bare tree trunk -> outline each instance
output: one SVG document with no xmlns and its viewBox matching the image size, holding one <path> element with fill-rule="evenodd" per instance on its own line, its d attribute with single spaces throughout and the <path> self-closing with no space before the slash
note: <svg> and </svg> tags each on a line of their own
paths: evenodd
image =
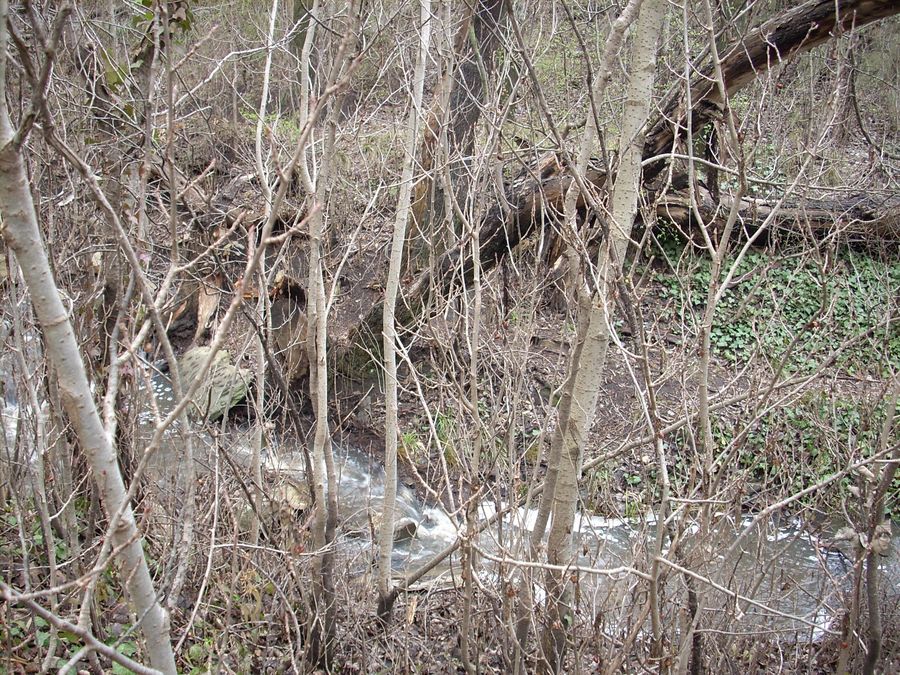
<svg viewBox="0 0 900 675">
<path fill-rule="evenodd" d="M 540 502 L 535 524 L 532 530 L 529 545 L 529 552 L 532 557 L 536 555 L 546 530 L 560 467 L 563 444 L 562 435 L 568 427 L 575 381 L 589 329 L 589 306 L 578 312 L 579 319 L 576 340 L 569 366 L 569 373 L 562 391 L 557 424 L 552 441 L 543 497 Z M 625 32 L 635 19 L 640 9 L 642 0 L 631 0 L 614 23 L 607 40 L 599 75 L 593 93 L 593 102 L 600 100 L 610 79 L 614 60 L 618 58 Z M 525 648 L 530 630 L 532 608 L 532 588 L 530 582 L 523 585 L 523 594 L 518 610 L 517 631 L 517 641 L 521 649 Z M 576 175 L 582 177 L 586 174 L 590 157 L 598 138 L 599 129 L 589 120 L 583 135 L 575 169 Z M 581 196 L 581 189 L 578 181 L 573 181 L 567 190 L 564 201 L 564 228 L 568 231 L 575 232 L 577 205 Z M 588 120 L 596 119 L 592 110 L 588 110 Z M 516 664 L 517 669 L 524 665 L 520 659 Z"/>
<path fill-rule="evenodd" d="M 593 196 L 585 195 L 583 191 L 593 189 L 587 178 L 589 163 L 599 137 L 600 130 L 596 125 L 596 102 L 601 99 L 610 80 L 615 61 L 619 56 L 625 32 L 637 16 L 642 0 L 630 0 L 614 23 L 607 39 L 597 79 L 591 92 L 586 126 L 581 141 L 572 180 L 565 193 L 563 203 L 564 230 L 569 233 L 576 233 L 576 214 L 578 205 L 592 200 Z M 588 306 L 578 313 L 579 318 L 575 343 L 569 365 L 569 373 L 562 389 L 557 424 L 552 441 L 544 492 L 539 505 L 536 521 L 531 533 L 529 544 L 529 555 L 535 558 L 546 530 L 560 467 L 560 456 L 563 446 L 562 436 L 568 427 L 576 378 L 590 326 Z M 516 624 L 516 639 L 519 650 L 515 666 L 517 672 L 524 667 L 523 652 L 529 637 L 533 609 L 532 588 L 530 581 L 523 583 Z M 567 253 L 574 265 L 574 257 L 569 246 Z M 577 287 L 572 289 L 578 298 Z"/>
<path fill-rule="evenodd" d="M 724 49 L 721 66 L 726 93 L 730 95 L 746 86 L 772 67 L 814 47 L 829 39 L 836 25 L 860 27 L 900 12 L 900 2 L 889 0 L 866 2 L 859 0 L 810 0 L 782 13 Z M 557 155 L 548 155 L 507 187 L 506 204 L 491 206 L 480 225 L 480 261 L 484 271 L 490 270 L 547 220 L 563 210 L 563 201 L 573 179 Z M 397 311 L 398 326 L 409 325 L 418 319 L 435 292 L 445 293 L 457 283 L 470 282 L 474 267 L 467 243 L 463 242 L 442 254 L 431 268 L 425 270 L 405 289 L 403 305 Z M 663 170 L 674 151 L 675 140 L 683 135 L 689 114 L 683 110 L 683 92 L 681 87 L 663 102 L 662 112 L 649 127 L 642 153 L 645 165 L 642 182 L 646 185 Z M 697 77 L 691 87 L 690 125 L 695 132 L 720 115 L 723 102 L 711 70 Z M 381 322 L 383 294 L 372 291 L 372 311 L 350 329 L 352 334 L 339 339 L 345 353 L 365 334 L 378 334 Z M 591 160 L 583 179 L 598 190 L 604 188 L 608 179 L 602 160 Z M 879 223 L 879 230 L 893 237 L 897 231 L 896 208 L 892 209 L 886 224 Z M 576 206 L 585 205 L 585 195 L 579 194 Z"/>
<path fill-rule="evenodd" d="M 431 0 L 420 0 L 419 50 L 415 69 L 400 190 L 395 220 L 385 297 L 383 320 L 383 337 L 385 372 L 385 484 L 379 536 L 378 579 L 379 596 L 378 615 L 384 621 L 388 620 L 395 597 L 391 592 L 391 563 L 393 548 L 394 513 L 397 493 L 397 475 L 398 411 L 395 306 L 399 288 L 407 221 L 409 217 L 410 206 L 426 66 L 431 33 Z"/>
<path fill-rule="evenodd" d="M 344 17 L 346 24 L 338 27 L 343 38 L 337 46 L 324 91 L 338 94 L 332 99 L 325 124 L 322 155 L 314 187 L 308 180 L 308 171 L 304 174 L 307 190 L 313 194 L 314 211 L 310 219 L 309 246 L 310 253 L 307 298 L 308 332 L 308 350 L 310 369 L 310 395 L 314 407 L 316 422 L 312 456 L 314 509 L 312 527 L 313 543 L 317 553 L 314 584 L 316 603 L 310 650 L 315 663 L 327 671 L 332 668 L 335 642 L 336 612 L 334 589 L 334 541 L 336 534 L 338 485 L 328 418 L 329 402 L 327 353 L 328 339 L 328 311 L 331 304 L 325 288 L 323 247 L 325 222 L 323 211 L 330 185 L 337 124 L 346 83 L 354 64 L 350 57 L 356 43 L 361 3 L 353 1 Z"/>
<path fill-rule="evenodd" d="M 316 64 L 314 56 L 307 46 L 312 44 L 309 38 L 315 30 L 315 25 L 312 19 L 317 9 L 315 0 L 293 0 L 292 15 L 294 33 L 291 39 L 291 52 L 297 60 L 300 68 L 304 71 L 300 78 L 301 83 L 296 104 L 300 106 L 301 110 L 305 109 L 305 97 L 303 93 L 305 87 L 302 83 L 307 76 L 314 86 L 316 78 Z"/>
<path fill-rule="evenodd" d="M 866 658 L 863 669 L 864 675 L 873 675 L 879 662 L 882 648 L 883 632 L 880 604 L 878 558 L 891 550 L 891 527 L 890 520 L 885 521 L 884 516 L 886 499 L 900 464 L 900 453 L 895 449 L 892 459 L 885 465 L 877 482 L 869 512 L 868 551 L 866 557 L 866 587 L 869 623 Z M 892 437 L 894 418 L 900 393 L 900 376 L 895 375 L 891 393 L 887 398 L 885 417 L 880 436 L 879 450 L 886 450 Z"/>
<path fill-rule="evenodd" d="M 642 0 L 631 0 L 616 20 L 607 42 L 599 77 L 592 97 L 595 101 L 601 98 L 610 79 L 613 62 L 619 55 L 619 51 L 625 32 L 634 21 L 640 10 Z M 545 498 L 541 501 L 535 526 L 532 532 L 532 547 L 536 547 L 544 535 L 550 512 L 550 500 L 546 498 L 551 496 L 554 490 L 559 457 L 551 455 L 548 470 L 548 476 L 545 482 Z M 563 389 L 559 420 L 555 433 L 553 448 L 558 449 L 562 447 L 561 435 L 567 426 L 575 373 L 580 355 L 580 350 L 575 350 L 569 369 L 569 379 Z M 576 167 L 576 175 L 584 177 L 587 173 L 590 157 L 598 137 L 598 131 L 593 123 L 588 123 L 581 141 Z M 576 222 L 576 211 L 579 200 L 584 201 L 578 181 L 573 181 L 566 191 L 563 208 L 565 228 L 574 232 Z M 586 324 L 579 333 L 580 337 L 576 344 L 582 345 L 587 328 Z"/>
<path fill-rule="evenodd" d="M 263 443 L 264 412 L 265 402 L 265 360 L 263 338 L 268 332 L 258 333 L 253 338 L 254 357 L 256 361 L 255 396 L 254 404 L 257 417 L 251 436 L 251 451 L 250 470 L 254 485 L 250 539 L 255 546 L 259 541 L 260 526 L 259 515 L 264 497 L 262 490 L 262 472 L 261 459 Z M 278 14 L 278 0 L 274 0 L 269 13 L 269 23 L 266 41 L 266 55 L 255 136 L 254 158 L 256 175 L 264 197 L 263 214 L 266 221 L 271 217 L 272 193 L 269 169 L 264 160 L 263 153 L 263 142 L 265 122 L 269 103 L 269 92 L 273 57 L 275 25 Z M 266 310 L 267 292 L 265 285 L 265 258 L 262 258 L 258 272 L 259 294 L 259 316 L 271 316 Z M 301 3 L 297 0 L 294 9 L 295 19 L 303 11 Z M 304 40 L 299 43 L 298 58 L 302 52 Z M 292 41 L 292 47 L 297 47 L 297 43 Z"/>
<path fill-rule="evenodd" d="M 453 201 L 465 212 L 467 207 L 473 149 L 475 144 L 475 131 L 488 90 L 489 79 L 493 71 L 494 55 L 500 42 L 499 29 L 507 4 L 506 0 L 476 0 L 466 10 L 456 35 L 451 64 L 452 76 L 446 80 L 447 86 L 437 92 L 438 99 L 433 107 L 422 149 L 422 165 L 427 174 L 416 188 L 412 212 L 412 234 L 418 237 L 411 252 L 421 268 L 430 257 L 434 258 L 453 248 L 459 238 L 459 230 L 452 225 Z"/>
<path fill-rule="evenodd" d="M 320 167 L 315 197 L 319 210 L 310 220 L 310 265 L 308 291 L 308 342 L 310 370 L 310 395 L 314 408 L 316 421 L 312 455 L 314 512 L 312 522 L 312 543 L 317 554 L 314 580 L 315 614 L 312 618 L 311 650 L 313 662 L 325 667 L 330 660 L 333 625 L 329 619 L 334 610 L 334 599 L 330 581 L 331 571 L 325 551 L 330 542 L 327 535 L 331 496 L 337 486 L 328 483 L 326 455 L 331 453 L 331 441 L 328 418 L 327 327 L 326 294 L 322 268 L 323 219 L 320 199 L 325 199 L 325 184 L 324 167 Z"/>
<path fill-rule="evenodd" d="M 698 421 L 700 428 L 699 442 L 703 496 L 709 500 L 713 490 L 714 445 L 709 400 L 709 373 L 711 353 L 711 333 L 721 285 L 721 277 L 732 231 L 738 215 L 737 205 L 743 196 L 746 185 L 743 173 L 743 159 L 738 158 L 740 169 L 739 186 L 725 226 L 717 243 L 712 240 L 711 232 L 697 208 L 695 186 L 695 164 L 692 152 L 688 162 L 688 178 L 691 212 L 695 217 L 711 260 L 710 282 L 707 291 L 707 304 L 699 329 L 699 344 Z M 687 609 L 691 622 L 684 640 L 684 650 L 681 655 L 682 664 L 689 665 L 691 673 L 702 673 L 703 635 L 697 629 L 704 594 L 697 592 L 695 579 L 685 575 L 684 580 L 687 591 Z M 705 0 L 704 5 L 709 47 L 712 61 L 712 70 L 725 113 L 730 140 L 739 148 L 739 142 L 732 115 L 728 105 L 728 97 L 717 46 L 714 19 L 709 2 Z M 704 503 L 701 513 L 701 538 L 710 538 L 710 504 Z M 688 150 L 693 151 L 693 129 L 688 126 L 686 144 Z M 685 20 L 683 39 L 687 43 L 687 21 Z M 673 552 L 677 557 L 682 555 L 681 550 Z M 718 201 L 718 187 L 715 192 Z"/>
<path fill-rule="evenodd" d="M 159 602 L 144 554 L 141 535 L 137 528 L 111 440 L 105 431 L 92 394 L 74 332 L 53 277 L 42 239 L 25 169 L 22 150 L 29 129 L 13 129 L 6 103 L 6 77 L 8 2 L 0 0 L 0 210 L 3 214 L 2 234 L 8 246 L 15 253 L 32 300 L 33 306 L 45 336 L 46 348 L 58 380 L 62 401 L 90 466 L 109 521 L 119 523 L 112 530 L 113 543 L 120 552 L 123 579 L 138 616 L 152 666 L 164 672 L 175 673 L 175 660 L 169 636 L 168 617 Z M 39 97 L 43 93 L 35 90 L 32 95 Z"/>
<path fill-rule="evenodd" d="M 578 487 L 585 438 L 592 424 L 604 372 L 610 332 L 612 297 L 615 282 L 620 274 L 637 209 L 641 169 L 642 132 L 648 117 L 655 76 L 657 43 L 663 27 L 667 5 L 666 0 L 648 0 L 642 6 L 637 19 L 631 53 L 630 74 L 620 139 L 621 157 L 612 199 L 612 216 L 607 237 L 599 257 L 596 276 L 597 284 L 582 290 L 582 308 L 590 307 L 590 315 L 580 362 L 575 373 L 568 422 L 559 437 L 560 447 L 550 451 L 560 459 L 555 489 L 551 498 L 551 524 L 548 540 L 548 561 L 556 566 L 572 564 L 572 531 L 578 499 Z M 555 672 L 562 670 L 567 636 L 575 618 L 571 602 L 571 590 L 566 573 L 547 571 L 549 606 L 548 624 L 542 637 L 547 666 Z"/>
</svg>

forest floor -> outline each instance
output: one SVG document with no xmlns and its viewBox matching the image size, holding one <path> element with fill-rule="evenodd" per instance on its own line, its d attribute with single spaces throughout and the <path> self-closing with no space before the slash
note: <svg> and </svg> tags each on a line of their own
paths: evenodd
<svg viewBox="0 0 900 675">
<path fill-rule="evenodd" d="M 528 480 L 536 460 L 543 466 L 555 422 L 558 391 L 565 377 L 575 330 L 570 316 L 543 300 L 526 328 L 515 325 L 509 318 L 492 318 L 482 329 L 482 343 L 477 352 L 486 409 L 478 423 L 496 448 L 480 475 L 490 481 L 508 473 L 510 457 L 506 446 L 511 439 L 512 461 L 519 462 L 522 480 Z M 646 409 L 636 392 L 647 392 L 639 364 L 640 340 L 620 320 L 617 325 L 619 345 L 611 343 L 595 421 L 585 445 L 586 459 L 602 456 L 609 458 L 589 476 L 585 504 L 597 514 L 613 517 L 636 517 L 652 506 L 655 492 L 654 449 L 646 436 Z M 417 344 L 409 352 L 417 367 L 414 375 L 405 362 L 400 369 L 401 472 L 409 485 L 423 492 L 421 480 L 433 486 L 445 483 L 437 473 L 449 462 L 451 469 L 461 464 L 455 452 L 467 453 L 462 436 L 471 444 L 473 420 L 452 401 L 459 393 L 445 369 L 466 368 L 471 356 L 446 319 L 439 317 L 420 330 Z M 697 411 L 699 364 L 696 332 L 686 332 L 668 290 L 674 275 L 670 272 L 649 278 L 639 294 L 657 413 L 664 427 Z M 765 450 L 772 462 L 780 462 L 785 454 L 818 470 L 802 475 L 805 482 L 815 481 L 838 464 L 802 455 L 812 447 L 813 432 L 803 433 L 797 426 L 811 426 L 824 413 L 816 407 L 824 401 L 835 401 L 864 418 L 876 409 L 886 383 L 876 369 L 860 368 L 859 358 L 821 371 L 818 378 L 792 396 L 794 420 L 762 420 L 751 450 Z M 383 449 L 383 408 L 378 377 L 339 383 L 336 393 L 342 426 L 354 444 L 377 457 Z M 772 355 L 743 362 L 741 356 L 750 352 L 724 354 L 714 347 L 708 385 L 713 404 L 763 390 L 772 379 L 779 361 Z M 750 471 L 732 493 L 747 511 L 766 506 L 770 467 L 762 465 Z M 717 410 L 714 416 L 723 445 L 739 421 L 752 414 L 755 403 L 749 397 Z M 507 376 L 515 372 L 521 377 L 512 439 L 509 435 L 510 414 L 492 403 L 512 392 L 508 383 L 491 376 L 492 372 Z M 674 467 L 693 454 L 687 435 L 676 431 L 667 442 L 668 460 Z M 889 336 L 888 363 L 899 360 L 896 332 Z M 888 264 L 891 277 L 900 277 L 900 263 Z M 808 366 L 792 368 L 798 377 L 812 372 Z M 361 400 L 366 414 L 356 411 Z"/>
<path fill-rule="evenodd" d="M 900 264 L 894 251 L 851 249 L 829 268 L 819 265 L 815 254 L 800 255 L 800 240 L 787 236 L 750 251 L 717 314 L 708 384 L 713 402 L 745 397 L 714 411 L 714 432 L 719 451 L 734 439 L 741 423 L 759 417 L 735 462 L 727 493 L 736 511 L 753 513 L 791 490 L 803 489 L 847 463 L 829 427 L 871 446 L 877 433 L 886 372 L 900 364 L 900 334 L 895 330 L 867 333 L 896 300 L 892 292 L 900 286 Z M 485 497 L 509 502 L 535 476 L 542 478 L 575 331 L 572 315 L 547 280 L 549 269 L 529 250 L 484 278 L 481 341 L 473 348 L 467 344 L 465 315 L 458 300 L 402 336 L 407 350 L 400 365 L 400 477 L 424 501 L 450 503 L 443 486 L 452 485 L 456 504 L 465 492 L 474 438 L 480 436 L 485 451 L 475 481 Z M 665 231 L 636 262 L 634 301 L 644 333 L 620 319 L 615 322 L 617 340 L 611 344 L 595 421 L 585 444 L 585 459 L 606 458 L 585 476 L 581 509 L 610 518 L 639 518 L 658 503 L 658 464 L 646 431 L 646 386 L 638 363 L 645 338 L 657 413 L 664 426 L 695 414 L 698 404 L 698 327 L 709 279 L 709 263 L 684 240 Z M 358 321 L 383 297 L 394 195 L 386 193 L 369 199 L 364 186 L 382 184 L 397 162 L 395 139 L 381 130 L 340 151 L 349 171 L 338 180 L 346 198 L 336 202 L 327 254 L 334 305 L 329 321 L 330 343 L 338 350 L 346 346 Z M 371 615 L 373 579 L 366 574 L 344 585 L 338 626 L 343 672 L 460 672 L 461 581 L 408 593 L 399 599 L 391 629 L 384 634 Z M 331 422 L 335 440 L 381 462 L 384 451 L 383 384 L 374 363 L 331 379 Z M 477 595 L 473 639 L 484 672 L 507 672 L 510 648 L 497 616 L 511 622 L 511 601 L 485 585 Z M 829 672 L 838 651 L 830 641 L 798 645 L 774 639 L 739 643 L 743 668 L 765 670 L 776 663 L 792 663 L 805 672 Z M 215 648 L 232 669 L 276 672 L 290 668 L 289 635 L 261 634 L 245 621 L 232 651 L 220 642 Z M 696 464 L 696 430 L 687 426 L 666 436 L 666 457 L 677 485 L 686 485 Z M 844 489 L 792 505 L 784 516 L 804 509 L 809 526 L 830 525 L 847 493 Z M 754 397 L 776 377 L 818 377 L 778 395 L 777 408 L 757 410 Z M 304 239 L 283 259 L 285 273 L 298 288 L 305 283 Z M 593 647 L 575 657 L 587 673 L 608 653 L 598 632 Z M 468 369 L 477 360 L 478 416 L 460 401 L 470 395 Z M 240 354 L 252 329 L 241 322 L 230 337 L 232 354 Z M 846 356 L 822 369 L 816 366 L 847 340 Z M 381 111 L 385 130 L 394 123 L 398 111 Z M 383 154 L 379 163 L 364 160 L 373 149 Z M 583 626 L 586 645 L 595 627 Z M 231 144 L 241 156 L 241 134 Z M 793 350 L 781 371 L 780 355 Z M 357 574 L 349 568 L 339 575 L 345 580 Z M 197 662 L 212 655 L 198 648 Z"/>
</svg>

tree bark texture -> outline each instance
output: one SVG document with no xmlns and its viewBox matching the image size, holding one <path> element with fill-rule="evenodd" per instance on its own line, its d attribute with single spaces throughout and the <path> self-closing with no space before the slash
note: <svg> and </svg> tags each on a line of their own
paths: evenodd
<svg viewBox="0 0 900 675">
<path fill-rule="evenodd" d="M 845 0 L 838 2 L 818 1 L 806 2 L 767 22 L 723 50 L 722 69 L 727 90 L 730 95 L 745 86 L 771 68 L 826 41 L 836 28 L 859 27 L 900 12 L 900 0 L 856 1 Z M 506 188 L 506 203 L 492 206 L 480 224 L 480 262 L 483 272 L 489 271 L 522 242 L 549 221 L 557 221 L 562 215 L 565 196 L 572 182 L 569 163 L 562 154 L 553 153 L 526 167 Z M 468 240 L 464 240 L 438 256 L 433 266 L 421 272 L 406 285 L 398 301 L 396 318 L 399 326 L 411 326 L 426 316 L 433 297 L 471 280 L 474 268 Z M 663 105 L 663 111 L 649 127 L 642 151 L 644 165 L 642 185 L 647 186 L 671 158 L 662 156 L 658 161 L 647 161 L 673 151 L 676 138 L 684 131 L 683 90 L 672 92 Z M 356 304 L 357 319 L 348 334 L 335 336 L 338 356 L 347 356 L 363 335 L 379 335 L 384 295 L 375 290 Z M 847 223 L 855 229 L 897 238 L 900 234 L 897 205 L 892 205 L 884 212 L 868 208 L 877 204 L 877 199 L 860 197 L 858 208 L 847 211 Z M 691 121 L 695 131 L 721 115 L 721 103 L 714 79 L 708 74 L 697 77 L 692 87 Z M 602 158 L 591 158 L 583 178 L 593 188 L 601 192 L 607 187 L 608 178 Z M 829 205 L 820 204 L 825 210 L 815 209 L 811 223 L 819 230 L 833 228 L 834 218 Z M 780 222 L 786 226 L 798 215 L 803 223 L 809 214 L 788 211 Z M 742 215 L 758 214 L 763 204 L 749 202 Z M 584 195 L 578 195 L 577 208 L 585 208 Z M 682 220 L 688 221 L 688 211 L 677 211 Z M 862 224 L 854 221 L 862 216 Z"/>
<path fill-rule="evenodd" d="M 657 44 L 665 22 L 667 0 L 646 0 L 641 6 L 634 29 L 629 68 L 629 78 L 619 145 L 622 151 L 612 197 L 612 216 L 606 240 L 602 244 L 597 266 L 598 289 L 591 282 L 582 291 L 581 311 L 590 311 L 579 361 L 569 366 L 575 370 L 566 425 L 553 439 L 559 447 L 551 448 L 551 456 L 559 457 L 554 490 L 542 497 L 551 502 L 551 520 L 547 547 L 549 563 L 556 566 L 573 564 L 573 528 L 579 493 L 578 486 L 586 437 L 592 425 L 603 380 L 608 349 L 615 282 L 620 275 L 636 214 L 640 187 L 643 132 L 649 113 L 656 70 Z M 575 619 L 569 575 L 563 571 L 547 570 L 547 586 L 549 614 L 542 639 L 545 658 L 550 671 L 563 671 L 566 640 Z"/>
<path fill-rule="evenodd" d="M 411 234 L 416 238 L 411 251 L 422 268 L 430 255 L 439 255 L 453 248 L 458 237 L 452 225 L 453 208 L 447 208 L 449 199 L 455 200 L 460 209 L 465 211 L 469 188 L 469 168 L 475 145 L 475 131 L 488 90 L 489 79 L 493 71 L 494 56 L 499 43 L 500 26 L 507 4 L 506 0 L 476 0 L 473 7 L 468 8 L 455 37 L 451 63 L 452 77 L 447 78 L 445 88 L 439 86 L 426 129 L 420 153 L 420 165 L 425 174 L 416 186 L 412 202 Z"/>
<path fill-rule="evenodd" d="M 795 54 L 809 50 L 833 37 L 837 31 L 851 30 L 900 12 L 900 0 L 812 0 L 801 4 L 766 22 L 723 51 L 721 66 L 727 95 L 731 95 L 759 77 L 762 73 L 790 59 Z M 662 112 L 648 133 L 643 153 L 645 160 L 670 152 L 676 140 L 686 129 L 688 117 L 684 108 L 685 93 L 679 88 L 671 93 L 661 105 Z M 722 114 L 724 104 L 712 67 L 708 67 L 692 80 L 690 88 L 692 107 L 690 118 L 693 131 L 697 132 L 712 119 Z M 644 181 L 648 182 L 657 176 L 665 165 L 664 159 L 644 168 Z"/>
<path fill-rule="evenodd" d="M 60 397 L 92 472 L 107 517 L 118 525 L 112 530 L 113 545 L 119 550 L 120 574 L 140 622 L 151 664 L 164 673 L 175 673 L 175 661 L 169 637 L 169 619 L 159 602 L 144 554 L 141 535 L 137 527 L 111 439 L 104 429 L 90 386 L 74 332 L 51 271 L 46 249 L 42 240 L 22 154 L 9 118 L 4 89 L 0 99 L 0 212 L 2 216 L 2 237 L 15 254 L 31 298 L 33 308 L 44 334 L 46 349 L 58 381 Z M 0 64 L 0 77 L 5 79 L 7 6 L 4 1 L 0 6 Z"/>
<path fill-rule="evenodd" d="M 424 86 L 425 72 L 431 33 L 431 0 L 420 0 L 420 31 L 419 50 L 415 69 L 405 148 L 405 155 L 393 234 L 382 325 L 385 371 L 385 487 L 379 536 L 378 579 L 379 604 L 378 613 L 384 620 L 390 613 L 395 595 L 391 593 L 391 578 L 394 531 L 394 515 L 397 491 L 397 458 L 399 430 L 398 417 L 398 392 L 396 346 L 397 335 L 394 312 L 399 287 L 407 220 L 409 216 L 417 141 L 419 133 L 419 118 Z"/>
</svg>

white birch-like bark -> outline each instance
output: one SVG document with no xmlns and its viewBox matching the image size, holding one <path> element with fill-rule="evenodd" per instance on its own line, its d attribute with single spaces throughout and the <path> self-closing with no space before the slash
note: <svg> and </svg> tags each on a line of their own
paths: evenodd
<svg viewBox="0 0 900 675">
<path fill-rule="evenodd" d="M 261 462 L 265 408 L 265 352 L 262 337 L 257 333 L 253 340 L 253 348 L 256 365 L 255 388 L 255 406 L 257 418 L 251 437 L 251 453 L 250 470 L 254 485 L 253 497 L 255 505 L 252 514 L 250 539 L 254 545 L 258 543 L 260 530 L 259 514 L 264 496 L 262 490 L 262 473 Z M 266 57 L 255 136 L 255 168 L 264 199 L 264 212 L 266 220 L 271 216 L 272 198 L 269 169 L 264 160 L 263 153 L 263 141 L 269 98 L 269 90 L 274 47 L 274 35 L 279 6 L 278 0 L 273 0 L 270 12 L 266 46 Z M 261 318 L 269 315 L 266 311 L 267 297 L 265 263 L 264 257 L 260 262 L 258 277 L 259 291 L 258 314 Z"/>
<path fill-rule="evenodd" d="M 175 673 L 175 660 L 169 636 L 169 619 L 158 599 L 143 551 L 142 542 L 119 468 L 115 449 L 103 426 L 97 405 L 93 398 L 74 332 L 51 271 L 29 186 L 20 143 L 13 128 L 6 103 L 6 65 L 8 2 L 0 0 L 0 212 L 3 216 L 0 231 L 9 248 L 15 253 L 45 339 L 46 350 L 57 378 L 62 402 L 90 467 L 107 516 L 112 520 L 118 518 L 117 526 L 112 529 L 113 544 L 120 552 L 120 574 L 139 619 L 149 658 L 154 668 L 166 673 Z"/>
<path fill-rule="evenodd" d="M 379 534 L 378 559 L 378 571 L 379 615 L 385 618 L 390 612 L 392 603 L 391 582 L 391 564 L 397 483 L 398 412 L 395 307 L 398 293 L 407 221 L 409 217 L 416 152 L 419 134 L 426 63 L 431 35 L 431 0 L 420 0 L 419 50 L 414 73 L 412 98 L 405 144 L 405 155 L 395 220 L 386 288 L 382 326 L 385 370 L 385 487 Z"/>
<path fill-rule="evenodd" d="M 605 367 L 610 333 L 612 300 L 615 282 L 621 271 L 637 209 L 644 128 L 648 117 L 655 75 L 657 44 L 663 28 L 667 5 L 666 0 L 646 0 L 642 6 L 636 23 L 631 51 L 630 73 L 619 145 L 620 159 L 612 199 L 612 210 L 607 239 L 601 249 L 597 265 L 597 291 L 584 289 L 579 311 L 591 310 L 579 363 L 574 375 L 568 421 L 559 437 L 561 443 L 556 484 L 550 503 L 551 521 L 548 542 L 548 561 L 556 566 L 572 563 L 572 533 L 578 498 L 578 487 L 585 439 L 593 422 Z M 549 618 L 542 640 L 546 665 L 555 672 L 562 671 L 567 632 L 574 620 L 568 574 L 548 570 Z"/>
<path fill-rule="evenodd" d="M 327 333 L 327 318 L 324 282 L 321 257 L 323 228 L 323 219 L 320 209 L 310 220 L 310 267 L 308 289 L 308 298 L 310 373 L 310 392 L 314 406 L 316 421 L 312 452 L 313 494 L 314 508 L 311 533 L 314 550 L 319 551 L 317 577 L 314 581 L 314 594 L 316 598 L 316 627 L 313 632 L 313 658 L 321 663 L 328 651 L 328 634 L 327 617 L 331 600 L 324 578 L 328 573 L 324 561 L 324 551 L 328 542 L 326 532 L 328 509 L 326 453 L 330 453 L 331 440 L 328 422 L 328 397 L 326 337 Z M 321 169 L 318 178 L 320 185 L 315 194 L 317 200 L 324 197 L 324 177 Z"/>
<path fill-rule="evenodd" d="M 592 95 L 594 105 L 601 100 L 611 76 L 612 68 L 618 56 L 626 29 L 633 23 L 640 9 L 642 0 L 631 0 L 614 23 L 607 41 L 597 83 Z M 545 486 L 544 497 L 539 506 L 536 523 L 531 536 L 531 549 L 535 550 L 544 536 L 550 513 L 551 498 L 555 488 L 559 455 L 551 454 Z M 575 348 L 570 365 L 570 375 L 563 390 L 556 436 L 552 442 L 552 451 L 559 452 L 562 446 L 561 434 L 567 423 L 571 401 L 573 374 L 577 371 L 580 360 L 581 349 Z M 584 176 L 598 137 L 598 131 L 593 121 L 593 112 L 589 110 L 588 118 L 576 162 L 575 172 L 580 176 Z M 576 207 L 580 190 L 578 180 L 573 182 L 566 194 L 564 205 L 564 226 L 566 231 L 576 232 Z M 584 326 L 580 324 L 577 337 L 578 344 L 582 344 L 585 334 Z"/>
</svg>

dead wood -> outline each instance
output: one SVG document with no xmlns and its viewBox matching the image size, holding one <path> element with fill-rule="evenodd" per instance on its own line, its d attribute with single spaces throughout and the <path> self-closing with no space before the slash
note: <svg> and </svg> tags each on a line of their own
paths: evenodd
<svg viewBox="0 0 900 675">
<path fill-rule="evenodd" d="M 866 194 L 852 194 L 821 198 L 796 197 L 784 200 L 779 204 L 777 199 L 743 198 L 739 204 L 738 221 L 747 235 L 752 235 L 766 220 L 770 230 L 786 230 L 790 232 L 818 236 L 835 235 L 871 242 L 900 242 L 900 198 L 896 195 Z M 657 201 L 656 213 L 659 218 L 671 221 L 686 231 L 697 225 L 691 207 L 689 195 L 684 192 L 668 193 Z M 723 225 L 734 202 L 725 195 L 717 202 L 707 188 L 701 186 L 694 192 L 698 211 L 706 226 Z"/>
<path fill-rule="evenodd" d="M 899 0 L 814 0 L 792 8 L 744 36 L 725 50 L 722 65 L 726 90 L 730 94 L 742 89 L 769 69 L 828 40 L 836 34 L 900 13 Z M 480 263 L 484 271 L 490 270 L 524 239 L 561 213 L 563 198 L 572 180 L 561 154 L 553 152 L 522 173 L 506 190 L 506 203 L 491 207 L 480 227 Z M 396 318 L 399 325 L 410 327 L 427 315 L 427 307 L 433 298 L 471 280 L 474 261 L 469 253 L 471 241 L 463 241 L 440 257 L 433 269 L 424 271 L 406 283 L 398 303 Z M 882 212 L 866 200 L 836 203 L 824 200 L 805 200 L 801 203 L 783 205 L 787 210 L 777 218 L 780 226 L 793 222 L 817 224 L 816 230 L 847 222 L 873 235 L 885 232 L 895 238 L 897 231 L 897 211 L 894 206 Z M 646 166 L 643 173 L 644 186 L 651 182 L 667 164 L 668 156 L 687 126 L 683 91 L 677 89 L 668 96 L 655 122 L 650 125 L 643 153 L 644 159 L 660 158 Z M 377 275 L 373 275 L 364 304 L 369 310 L 359 315 L 359 322 L 338 338 L 336 353 L 340 358 L 365 335 L 378 336 L 384 294 L 378 288 Z M 691 124 L 695 131 L 721 116 L 723 102 L 708 69 L 697 76 L 691 86 Z M 585 177 L 587 184 L 602 194 L 608 179 L 601 159 L 594 159 Z M 774 205 L 746 199 L 740 214 L 749 222 L 758 222 Z M 689 218 L 683 203 L 666 202 L 665 208 L 685 223 Z M 717 213 L 712 205 L 704 206 L 710 215 Z"/>
<path fill-rule="evenodd" d="M 900 0 L 813 0 L 801 4 L 766 22 L 724 50 L 721 64 L 726 92 L 730 95 L 746 86 L 770 69 L 787 61 L 798 54 L 807 51 L 844 32 L 893 15 L 900 11 Z M 643 154 L 644 161 L 662 156 L 659 161 L 645 167 L 643 175 L 645 183 L 656 177 L 665 166 L 665 154 L 671 152 L 677 139 L 683 136 L 686 129 L 688 116 L 684 107 L 685 95 L 679 86 L 667 96 L 661 107 L 661 112 L 648 131 Z M 724 102 L 715 81 L 712 67 L 708 67 L 691 82 L 691 125 L 694 132 L 722 115 Z"/>
</svg>

